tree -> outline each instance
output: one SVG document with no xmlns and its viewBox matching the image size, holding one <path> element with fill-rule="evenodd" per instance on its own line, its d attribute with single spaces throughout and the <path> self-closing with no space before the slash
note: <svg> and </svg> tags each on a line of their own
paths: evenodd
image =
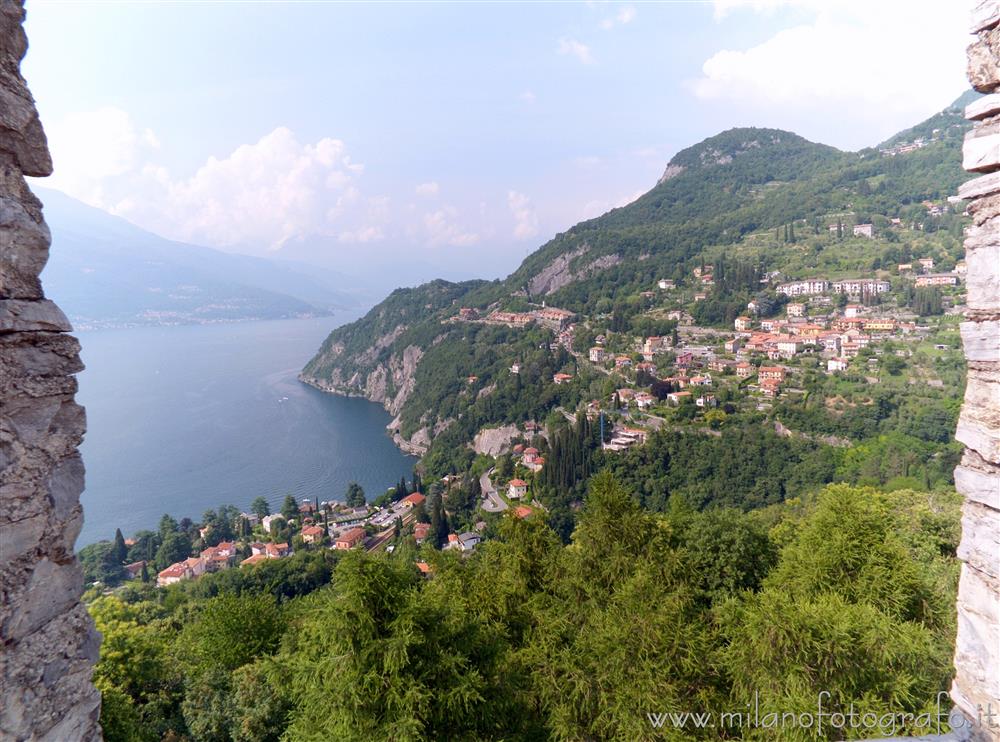
<svg viewBox="0 0 1000 742">
<path fill-rule="evenodd" d="M 182 640 L 198 672 L 213 669 L 228 673 L 262 656 L 270 654 L 275 650 L 285 626 L 282 610 L 272 595 L 264 594 L 227 595 L 209 599 L 196 620 L 185 628 Z"/>
<path fill-rule="evenodd" d="M 438 494 L 432 494 L 427 501 L 430 506 L 430 530 L 427 540 L 437 548 L 441 548 L 447 541 L 448 534 L 450 531 L 448 520 L 443 507 L 442 497 Z"/>
<path fill-rule="evenodd" d="M 99 582 L 106 586 L 113 587 L 120 583 L 126 576 L 122 563 L 118 558 L 118 550 L 113 542 L 102 541 L 95 544 L 91 544 L 80 550 L 79 557 L 85 580 L 89 582 Z"/>
<path fill-rule="evenodd" d="M 345 503 L 348 507 L 357 508 L 364 507 L 366 503 L 365 494 L 363 488 L 356 482 L 349 483 L 345 496 Z"/>
<path fill-rule="evenodd" d="M 158 549 L 154 559 L 157 569 L 161 570 L 177 562 L 184 560 L 190 556 L 191 548 L 191 542 L 186 534 L 179 532 L 168 533 Z"/>
<path fill-rule="evenodd" d="M 232 717 L 230 731 L 234 742 L 280 742 L 291 706 L 290 701 L 281 694 L 282 680 L 272 662 L 265 658 L 238 668 L 232 675 Z"/>
<path fill-rule="evenodd" d="M 262 496 L 257 496 L 252 502 L 250 506 L 250 511 L 261 519 L 270 514 L 270 507 L 268 501 Z"/>
<path fill-rule="evenodd" d="M 135 533 L 133 546 L 129 547 L 126 562 L 147 561 L 152 561 L 160 542 L 160 536 L 155 532 L 147 530 L 142 530 Z"/>
<path fill-rule="evenodd" d="M 178 522 L 168 514 L 164 514 L 159 521 L 159 534 L 161 542 L 168 534 L 179 531 Z"/>
<path fill-rule="evenodd" d="M 530 714 L 526 704 L 514 705 L 516 696 L 508 684 L 511 672 L 502 662 L 502 640 L 497 626 L 482 619 L 445 590 L 423 591 L 412 563 L 349 553 L 339 562 L 333 589 L 317 596 L 302 621 L 294 653 L 288 657 L 288 697 L 296 699 L 285 738 L 305 741 L 397 739 L 493 739 L 501 727 L 509 738 L 522 738 L 519 720 Z"/>
<path fill-rule="evenodd" d="M 114 543 L 114 556 L 118 564 L 122 564 L 125 563 L 128 553 L 128 548 L 126 545 L 125 540 L 120 528 L 116 528 Z"/>
<path fill-rule="evenodd" d="M 286 521 L 290 521 L 299 517 L 300 513 L 298 503 L 293 495 L 289 494 L 284 499 L 280 512 Z"/>
</svg>

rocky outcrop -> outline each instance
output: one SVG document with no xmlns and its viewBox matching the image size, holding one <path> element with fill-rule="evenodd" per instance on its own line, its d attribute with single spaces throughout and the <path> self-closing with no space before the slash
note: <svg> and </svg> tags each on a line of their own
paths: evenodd
<svg viewBox="0 0 1000 742">
<path fill-rule="evenodd" d="M 967 135 L 963 149 L 963 164 L 967 170 L 981 174 L 959 188 L 959 195 L 967 200 L 973 222 L 965 242 L 968 271 L 966 320 L 961 327 L 968 369 L 967 389 L 956 436 L 967 448 L 955 473 L 956 488 L 964 497 L 961 542 L 957 553 L 962 565 L 957 607 L 958 615 L 955 660 L 956 673 L 950 695 L 968 722 L 960 731 L 967 739 L 1000 741 L 1000 290 L 1000 84 L 1000 1 L 990 0 L 979 4 L 973 14 L 972 32 L 977 36 L 968 53 L 968 76 L 975 89 L 988 95 L 969 106 L 965 114 L 977 124 Z M 984 715 L 989 708 L 994 714 L 992 725 Z"/>
<path fill-rule="evenodd" d="M 473 450 L 478 454 L 486 454 L 492 456 L 497 456 L 510 450 L 510 442 L 522 434 L 517 425 L 507 425 L 494 428 L 483 428 L 475 435 L 472 445 Z"/>
<path fill-rule="evenodd" d="M 684 166 L 670 163 L 666 168 L 663 174 L 657 182 L 658 185 L 663 183 L 679 175 L 684 172 L 686 168 Z"/>
<path fill-rule="evenodd" d="M 101 640 L 80 600 L 84 580 L 74 554 L 74 543 L 84 520 L 79 500 L 84 483 L 84 469 L 77 449 L 85 430 L 84 410 L 73 401 L 77 386 L 74 374 L 82 369 L 77 342 L 63 313 L 44 297 L 39 276 L 47 260 L 50 238 L 40 203 L 29 191 L 24 176 L 47 176 L 52 168 L 45 137 L 32 98 L 20 73 L 20 62 L 27 49 L 21 2 L 0 0 L 0 411 L 0 662 L 0 740 L 100 741 L 98 721 L 100 697 L 90 680 Z"/>
<path fill-rule="evenodd" d="M 529 280 L 528 288 L 532 296 L 547 295 L 572 282 L 574 276 L 569 266 L 573 260 L 588 251 L 588 246 L 580 246 L 573 250 L 558 256 Z"/>
<path fill-rule="evenodd" d="M 549 295 L 570 284 L 590 277 L 622 262 L 622 257 L 617 254 L 611 254 L 599 256 L 582 267 L 574 271 L 571 266 L 575 259 L 588 252 L 589 246 L 583 245 L 556 258 L 530 280 L 528 286 L 532 296 L 538 296 Z"/>
</svg>

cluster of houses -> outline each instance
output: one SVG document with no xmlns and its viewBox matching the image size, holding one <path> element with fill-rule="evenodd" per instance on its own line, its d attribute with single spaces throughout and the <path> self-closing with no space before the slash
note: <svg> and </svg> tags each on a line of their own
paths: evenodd
<svg viewBox="0 0 1000 742">
<path fill-rule="evenodd" d="M 172 564 L 157 574 L 157 585 L 161 587 L 176 583 L 182 580 L 195 578 L 207 573 L 229 568 L 235 563 L 238 553 L 235 542 L 221 542 L 220 544 L 202 550 L 198 556 L 189 558 Z"/>
<path fill-rule="evenodd" d="M 545 459 L 540 453 L 538 449 L 532 446 L 525 447 L 523 444 L 517 444 L 512 448 L 512 453 L 515 457 L 519 457 L 521 463 L 529 470 L 536 473 L 540 471 L 544 465 Z"/>
<path fill-rule="evenodd" d="M 623 426 L 616 426 L 612 433 L 610 441 L 605 442 L 602 447 L 606 450 L 619 451 L 635 446 L 644 444 L 646 442 L 647 434 L 645 430 Z"/>
<path fill-rule="evenodd" d="M 535 322 L 556 332 L 564 331 L 569 327 L 575 315 L 570 311 L 558 308 L 542 306 L 542 308 L 525 312 L 493 311 L 481 320 L 476 309 L 464 307 L 460 308 L 458 318 L 468 321 L 482 321 L 487 324 L 504 325 L 519 328 L 524 327 L 531 323 Z"/>
</svg>

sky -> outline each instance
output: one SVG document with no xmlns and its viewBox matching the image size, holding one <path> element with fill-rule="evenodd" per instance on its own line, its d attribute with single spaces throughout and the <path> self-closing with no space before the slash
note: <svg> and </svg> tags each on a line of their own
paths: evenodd
<svg viewBox="0 0 1000 742">
<path fill-rule="evenodd" d="M 45 184 L 169 238 L 239 252 L 300 257 L 333 266 L 364 261 L 418 259 L 462 275 L 499 278 L 556 233 L 632 200 L 653 186 L 673 153 L 732 126 L 774 126 L 850 151 L 873 145 L 942 109 L 966 89 L 965 66 L 970 0 L 729 0 L 647 3 L 476 3 L 52 2 L 30 0 L 26 26 L 31 47 L 22 66 L 48 134 L 56 172 Z"/>
</svg>

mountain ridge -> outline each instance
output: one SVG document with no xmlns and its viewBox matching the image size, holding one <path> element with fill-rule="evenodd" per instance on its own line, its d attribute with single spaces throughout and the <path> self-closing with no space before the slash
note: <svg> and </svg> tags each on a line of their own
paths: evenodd
<svg viewBox="0 0 1000 742">
<path fill-rule="evenodd" d="M 890 217 L 913 225 L 924 219 L 927 200 L 944 201 L 966 177 L 961 168 L 959 132 L 968 127 L 954 105 L 933 117 L 950 124 L 919 147 L 896 156 L 872 148 L 847 153 L 782 130 L 748 127 L 730 129 L 677 152 L 656 184 L 636 200 L 556 235 L 528 256 L 506 279 L 472 285 L 452 284 L 451 305 L 427 300 L 436 290 L 425 284 L 376 307 L 363 319 L 335 330 L 304 370 L 302 379 L 325 390 L 365 396 L 386 405 L 396 418 L 390 427 L 397 441 L 420 441 L 425 464 L 434 474 L 461 468 L 454 458 L 483 428 L 544 418 L 556 405 L 573 410 L 583 392 L 553 385 L 553 374 L 577 363 L 565 348 L 549 349 L 552 332 L 533 325 L 521 330 L 481 321 L 497 309 L 517 313 L 555 305 L 583 317 L 606 317 L 624 327 L 640 324 L 652 335 L 670 330 L 645 298 L 662 278 L 688 286 L 692 270 L 729 254 L 744 275 L 765 275 L 779 268 L 784 275 L 807 274 L 809 259 L 796 244 L 788 244 L 788 228 L 808 233 L 820 255 L 865 254 L 867 242 L 830 245 L 826 225 L 874 221 L 888 225 Z M 745 289 L 729 288 L 732 293 L 689 306 L 703 324 L 718 325 L 742 309 L 750 296 Z M 364 326 L 378 316 L 380 334 L 366 336 Z M 461 322 L 459 306 L 480 319 Z M 523 369 L 516 375 L 507 370 L 514 361 Z M 386 382 L 395 394 L 383 394 Z"/>
<path fill-rule="evenodd" d="M 324 315 L 356 304 L 357 300 L 348 292 L 334 286 L 338 283 L 349 284 L 345 278 L 312 269 L 255 257 L 235 254 L 166 239 L 57 191 L 38 188 L 53 235 L 53 245 L 44 276 L 48 294 L 58 300 L 78 329 L 108 326 L 174 324 L 283 318 Z"/>
</svg>

